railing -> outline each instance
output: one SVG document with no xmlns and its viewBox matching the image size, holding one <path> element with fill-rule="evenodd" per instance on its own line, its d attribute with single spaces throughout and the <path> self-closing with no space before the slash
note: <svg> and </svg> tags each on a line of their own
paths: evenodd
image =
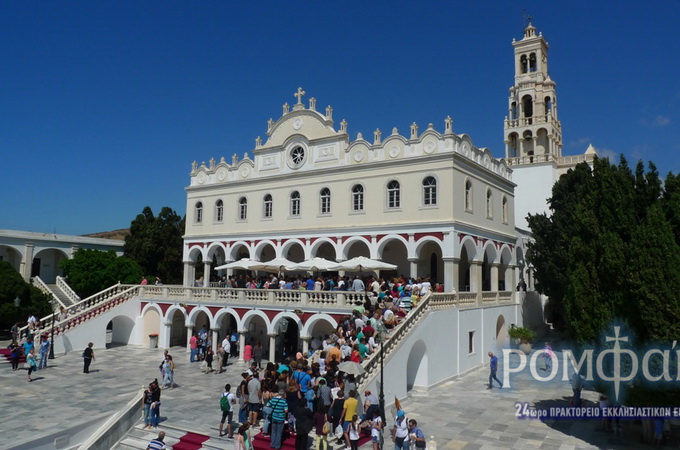
<svg viewBox="0 0 680 450">
<path fill-rule="evenodd" d="M 399 344 L 415 325 L 417 325 L 429 309 L 431 300 L 433 295 L 430 293 L 417 304 L 409 313 L 404 320 L 393 329 L 386 337 L 380 345 L 382 346 L 383 359 L 387 359 L 392 352 L 397 348 Z M 371 354 L 368 359 L 362 362 L 366 373 L 362 375 L 358 383 L 361 390 L 366 389 L 368 384 L 380 370 L 380 357 L 381 349 Z"/>
<path fill-rule="evenodd" d="M 506 158 L 506 162 L 510 165 L 531 164 L 536 163 L 556 161 L 558 165 L 575 165 L 584 162 L 592 162 L 595 155 L 587 154 L 556 157 L 550 154 L 538 154 L 536 155 Z"/>
<path fill-rule="evenodd" d="M 500 305 L 513 304 L 513 291 L 499 291 L 497 292 L 488 292 L 436 293 L 430 294 L 420 301 L 399 325 L 393 329 L 382 344 L 383 358 L 387 359 L 392 352 L 397 348 L 403 339 L 422 319 L 430 310 L 438 310 L 458 308 L 463 309 L 495 306 Z M 361 389 L 365 389 L 380 369 L 380 351 L 376 351 L 370 355 L 368 359 L 363 362 L 365 373 L 360 380 Z"/>
<path fill-rule="evenodd" d="M 32 281 L 33 285 L 43 292 L 46 295 L 50 296 L 53 309 L 55 311 L 59 309 L 59 307 L 67 307 L 46 284 L 39 276 L 33 276 Z M 47 316 L 47 318 L 51 318 L 51 316 Z"/>
<path fill-rule="evenodd" d="M 81 301 L 80 297 L 74 292 L 66 282 L 64 278 L 60 276 L 56 276 L 56 281 L 57 287 L 69 298 L 73 304 L 75 304 Z"/>
<path fill-rule="evenodd" d="M 121 295 L 125 294 L 124 300 L 126 301 L 136 293 L 138 286 L 134 286 L 117 284 L 107 289 L 82 300 L 78 303 L 64 308 L 68 317 L 55 323 L 55 330 L 66 330 L 71 328 L 77 324 L 73 323 L 76 318 L 81 319 L 88 313 L 98 306 L 105 305 L 110 306 L 115 300 L 117 305 Z M 51 323 L 53 316 L 49 315 L 40 319 L 41 324 Z M 19 330 L 22 333 L 27 332 L 28 326 L 24 326 Z M 76 323 L 82 322 L 84 320 L 80 320 Z M 127 295 L 129 293 L 133 294 Z"/>
<path fill-rule="evenodd" d="M 318 291 L 271 289 L 223 288 L 189 287 L 173 286 L 140 286 L 139 296 L 144 299 L 161 301 L 165 300 L 174 301 L 223 304 L 266 305 L 286 307 L 312 307 L 316 309 L 352 309 L 356 303 L 365 301 L 365 293 L 349 291 Z"/>
</svg>

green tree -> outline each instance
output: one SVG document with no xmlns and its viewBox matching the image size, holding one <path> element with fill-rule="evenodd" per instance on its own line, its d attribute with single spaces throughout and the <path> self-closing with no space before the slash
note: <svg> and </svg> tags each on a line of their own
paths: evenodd
<svg viewBox="0 0 680 450">
<path fill-rule="evenodd" d="M 81 298 L 85 298 L 120 282 L 124 284 L 138 284 L 143 274 L 141 267 L 133 260 L 124 256 L 117 256 L 113 250 L 105 252 L 97 250 L 80 249 L 75 253 L 73 258 L 62 261 L 61 266 L 68 279 L 68 283 Z"/>
<path fill-rule="evenodd" d="M 135 260 L 142 268 L 145 276 L 158 276 L 166 283 L 181 283 L 183 272 L 182 257 L 183 241 L 182 237 L 185 230 L 185 219 L 180 217 L 175 211 L 168 207 L 163 207 L 156 218 L 148 205 L 131 223 L 130 234 L 126 237 L 124 250 L 125 255 Z"/>
<path fill-rule="evenodd" d="M 617 166 L 604 159 L 595 159 L 592 170 L 584 163 L 569 171 L 555 183 L 549 203 L 553 215 L 530 215 L 528 219 L 535 241 L 529 246 L 528 257 L 536 269 L 537 288 L 550 297 L 552 307 L 559 313 L 577 343 L 593 343 L 613 320 L 627 324 L 643 340 L 666 339 L 678 330 L 674 324 L 680 316 L 680 306 L 674 292 L 680 292 L 680 260 L 674 260 L 679 251 L 675 218 L 680 217 L 680 182 L 671 174 L 663 185 L 652 162 L 646 172 L 642 163 L 638 163 L 634 175 L 623 156 Z"/>
<path fill-rule="evenodd" d="M 19 273 L 7 262 L 0 262 L 0 328 L 8 328 L 18 321 L 23 321 L 31 315 L 41 318 L 52 313 L 52 307 L 49 296 L 45 295 L 37 288 L 25 282 Z M 19 298 L 20 302 L 19 307 L 15 306 L 15 299 Z"/>
</svg>

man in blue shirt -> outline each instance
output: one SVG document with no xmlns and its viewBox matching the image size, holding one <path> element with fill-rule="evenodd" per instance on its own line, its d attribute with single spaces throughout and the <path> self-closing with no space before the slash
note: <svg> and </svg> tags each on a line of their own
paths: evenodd
<svg viewBox="0 0 680 450">
<path fill-rule="evenodd" d="M 496 376 L 498 365 L 498 358 L 491 352 L 489 352 L 488 355 L 490 358 L 490 369 L 489 382 L 488 389 L 492 389 L 493 387 L 492 381 L 495 380 L 499 384 L 501 389 L 503 387 L 502 383 Z"/>
<path fill-rule="evenodd" d="M 39 369 L 47 368 L 47 361 L 49 353 L 49 349 L 51 344 L 47 337 L 43 337 L 42 340 L 40 350 L 40 359 L 39 363 L 38 368 Z"/>
</svg>

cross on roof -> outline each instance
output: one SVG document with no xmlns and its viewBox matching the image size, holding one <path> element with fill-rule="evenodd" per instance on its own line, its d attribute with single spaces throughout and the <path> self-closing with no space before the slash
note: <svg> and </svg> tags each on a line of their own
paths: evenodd
<svg viewBox="0 0 680 450">
<path fill-rule="evenodd" d="M 297 91 L 294 95 L 296 98 L 297 96 L 297 104 L 300 105 L 302 104 L 302 97 L 307 93 L 300 87 L 298 87 Z"/>
</svg>

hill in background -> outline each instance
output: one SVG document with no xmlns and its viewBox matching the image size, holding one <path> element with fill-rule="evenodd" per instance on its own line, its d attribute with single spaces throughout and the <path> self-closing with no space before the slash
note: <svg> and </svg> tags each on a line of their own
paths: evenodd
<svg viewBox="0 0 680 450">
<path fill-rule="evenodd" d="M 124 241 L 126 236 L 130 234 L 130 228 L 121 229 L 110 231 L 100 232 L 89 234 L 83 235 L 87 237 L 100 238 L 122 240 Z"/>
</svg>

